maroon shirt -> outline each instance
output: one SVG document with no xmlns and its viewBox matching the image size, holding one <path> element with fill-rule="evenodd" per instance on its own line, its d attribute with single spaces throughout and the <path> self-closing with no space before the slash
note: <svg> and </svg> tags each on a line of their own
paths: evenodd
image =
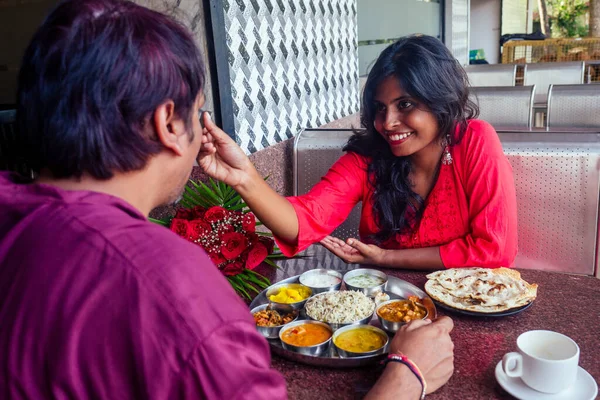
<svg viewBox="0 0 600 400">
<path fill-rule="evenodd" d="M 105 194 L 80 191 L 65 191 L 46 185 L 16 185 L 5 172 L 0 177 L 0 399 L 68 398 L 72 399 L 101 398 L 108 399 L 261 398 L 278 399 L 286 397 L 285 383 L 281 375 L 270 368 L 270 353 L 266 340 L 256 332 L 255 326 L 246 306 L 200 248 L 178 237 L 165 228 L 148 222 L 144 216 L 122 200 Z"/>
</svg>

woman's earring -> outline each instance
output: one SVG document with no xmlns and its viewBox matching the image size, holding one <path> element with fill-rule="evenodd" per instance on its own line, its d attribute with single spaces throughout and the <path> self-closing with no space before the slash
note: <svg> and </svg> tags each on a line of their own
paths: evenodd
<svg viewBox="0 0 600 400">
<path fill-rule="evenodd" d="M 443 151 L 442 160 L 442 164 L 445 165 L 451 165 L 453 161 L 452 157 L 449 151 L 450 136 L 446 135 L 442 141 L 442 145 L 444 149 Z"/>
</svg>

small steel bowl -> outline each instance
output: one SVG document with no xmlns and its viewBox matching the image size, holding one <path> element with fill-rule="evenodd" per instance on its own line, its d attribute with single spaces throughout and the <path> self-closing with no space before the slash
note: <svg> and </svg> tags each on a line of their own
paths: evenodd
<svg viewBox="0 0 600 400">
<path fill-rule="evenodd" d="M 297 320 L 299 315 L 299 311 L 295 309 L 290 305 L 284 304 L 277 304 L 274 303 L 270 304 L 265 304 L 258 306 L 251 310 L 251 314 L 255 314 L 257 312 L 267 309 L 270 305 L 270 309 L 274 310 L 278 312 L 283 315 L 288 314 L 292 312 L 296 313 L 295 318 L 291 321 L 289 323 L 293 322 Z M 284 325 L 272 326 L 256 326 L 258 332 L 262 334 L 265 338 L 270 339 L 276 339 L 279 337 L 279 333 L 280 329 L 288 324 L 282 324 Z"/>
<path fill-rule="evenodd" d="M 326 292 L 339 290 L 341 287 L 343 277 L 341 273 L 333 270 L 323 269 L 314 269 L 305 272 L 299 276 L 299 281 L 300 283 L 312 289 L 313 296 L 315 294 Z M 325 276 L 333 276 L 338 279 L 338 283 L 323 287 L 312 286 L 306 283 L 306 280 L 312 277 Z"/>
<path fill-rule="evenodd" d="M 309 320 L 300 320 L 285 325 L 283 329 L 280 330 L 279 335 L 283 348 L 292 351 L 305 355 L 313 356 L 317 356 L 322 354 L 328 350 L 331 343 L 333 332 L 329 325 L 321 322 Z M 325 341 L 321 343 L 311 346 L 298 346 L 287 343 L 282 338 L 283 333 L 289 329 L 304 324 L 315 324 L 320 325 L 326 328 L 331 334 L 329 338 Z"/>
<path fill-rule="evenodd" d="M 348 290 L 360 291 L 369 296 L 374 296 L 376 293 L 384 291 L 385 285 L 387 284 L 388 278 L 386 274 L 380 271 L 374 269 L 370 269 L 360 268 L 348 272 L 344 275 L 343 280 L 345 285 Z M 383 283 L 378 285 L 364 288 L 352 285 L 348 283 L 348 280 L 359 275 L 372 275 L 378 278 L 383 279 Z"/>
<path fill-rule="evenodd" d="M 392 300 L 386 301 L 380 304 L 376 308 L 375 312 L 379 320 L 381 325 L 386 331 L 391 332 L 395 332 L 399 330 L 403 325 L 407 324 L 407 322 L 401 321 L 398 322 L 387 320 L 381 317 L 379 313 L 380 308 L 388 304 L 396 302 L 407 302 L 410 300 L 402 299 L 394 299 Z M 422 309 L 425 311 L 425 315 L 422 319 L 428 318 L 428 311 L 426 307 L 419 303 L 416 303 L 417 307 Z"/>
<path fill-rule="evenodd" d="M 267 290 L 266 295 L 267 300 L 273 304 L 282 305 L 288 305 L 292 306 L 296 310 L 301 310 L 304 306 L 306 302 L 312 295 L 312 289 L 303 285 L 296 283 L 282 283 L 273 285 Z M 293 303 L 281 303 L 270 300 L 270 296 L 276 294 L 280 289 L 285 287 L 291 288 L 298 287 L 306 287 L 309 291 L 309 295 L 306 299 Z"/>
<path fill-rule="evenodd" d="M 347 326 L 339 329 L 333 334 L 332 341 L 336 349 L 339 356 L 345 358 L 355 357 L 370 356 L 382 354 L 386 353 L 389 342 L 389 337 L 386 332 L 379 328 L 369 325 L 354 325 L 350 326 Z M 383 346 L 375 350 L 370 351 L 366 352 L 353 352 L 345 350 L 337 345 L 336 342 L 337 337 L 341 334 L 356 329 L 368 329 L 376 332 L 381 335 L 385 338 L 385 342 Z"/>
<path fill-rule="evenodd" d="M 351 322 L 343 323 L 337 323 L 321 321 L 310 316 L 305 308 L 304 312 L 309 319 L 315 321 L 322 322 L 327 324 L 335 331 L 341 328 L 348 326 L 367 324 L 372 320 L 376 307 L 374 307 L 374 311 L 367 316 L 359 320 Z M 331 292 L 321 293 L 311 297 L 315 298 L 326 295 Z"/>
</svg>

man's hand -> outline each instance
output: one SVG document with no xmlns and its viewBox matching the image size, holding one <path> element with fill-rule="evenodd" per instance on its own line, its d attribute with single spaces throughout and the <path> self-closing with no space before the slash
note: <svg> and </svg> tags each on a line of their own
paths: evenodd
<svg viewBox="0 0 600 400">
<path fill-rule="evenodd" d="M 454 368 L 454 345 L 450 337 L 450 333 L 453 328 L 453 321 L 447 317 L 442 317 L 433 322 L 426 320 L 413 320 L 398 331 L 392 341 L 390 348 L 391 353 L 398 352 L 403 353 L 417 365 L 424 376 L 427 383 L 427 393 L 431 393 L 446 383 L 452 375 Z"/>
</svg>

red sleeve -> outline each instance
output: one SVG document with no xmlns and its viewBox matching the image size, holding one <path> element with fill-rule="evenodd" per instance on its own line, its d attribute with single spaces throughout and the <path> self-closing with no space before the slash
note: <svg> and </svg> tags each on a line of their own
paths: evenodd
<svg viewBox="0 0 600 400">
<path fill-rule="evenodd" d="M 184 399 L 258 399 L 262 398 L 276 400 L 287 399 L 287 393 L 285 381 L 280 373 L 270 368 L 270 354 L 268 342 L 256 331 L 255 325 L 244 321 L 225 324 L 215 331 L 200 344 L 197 349 L 188 359 L 188 367 L 179 375 L 179 382 L 172 394 L 171 398 Z"/>
<path fill-rule="evenodd" d="M 329 170 L 325 176 L 306 194 L 294 197 L 288 197 L 297 214 L 299 230 L 297 243 L 286 243 L 275 237 L 277 243 L 284 255 L 289 257 L 305 249 L 312 244 L 321 240 L 328 235 L 346 219 L 356 204 L 362 200 L 363 193 L 367 180 L 367 164 L 364 158 L 354 153 L 347 153 L 340 158 Z"/>
<path fill-rule="evenodd" d="M 459 174 L 465 190 L 468 204 L 470 231 L 465 237 L 452 241 L 440 247 L 440 255 L 445 268 L 470 267 L 511 267 L 517 252 L 517 215 L 516 194 L 512 169 L 503 151 L 499 138 L 493 127 L 484 121 L 472 120 L 463 139 L 464 143 L 459 144 L 453 155 L 456 161 Z"/>
</svg>

